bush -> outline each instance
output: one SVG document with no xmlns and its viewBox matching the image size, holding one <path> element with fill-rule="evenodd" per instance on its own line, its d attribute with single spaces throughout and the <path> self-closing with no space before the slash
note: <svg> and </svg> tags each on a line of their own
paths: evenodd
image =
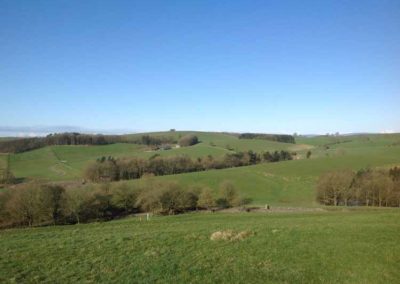
<svg viewBox="0 0 400 284">
<path fill-rule="evenodd" d="M 181 147 L 185 147 L 194 145 L 198 143 L 199 143 L 198 137 L 194 135 L 186 135 L 179 139 L 179 144 Z"/>
<path fill-rule="evenodd" d="M 200 194 L 198 199 L 197 206 L 200 208 L 209 209 L 216 206 L 216 202 L 212 191 L 210 188 L 206 187 L 204 188 L 203 188 Z"/>
<path fill-rule="evenodd" d="M 3 169 L 5 170 L 0 169 L 0 184 L 13 184 L 15 181 L 15 177 L 9 169 Z"/>
<path fill-rule="evenodd" d="M 155 213 L 160 214 L 174 214 L 183 212 L 187 210 L 191 210 L 195 208 L 197 203 L 198 198 L 195 192 L 183 190 L 179 185 L 175 183 L 171 183 L 155 184 L 154 183 L 146 188 L 141 190 L 136 203 L 142 211 Z"/>
<path fill-rule="evenodd" d="M 137 211 L 136 201 L 139 193 L 137 189 L 132 187 L 125 183 L 120 183 L 113 187 L 113 194 L 111 200 L 112 205 L 116 208 L 122 211 L 126 214 L 131 213 Z"/>
<path fill-rule="evenodd" d="M 239 197 L 237 190 L 231 181 L 223 181 L 220 185 L 220 199 L 225 199 L 229 207 L 231 207 L 235 205 L 235 202 Z"/>
</svg>

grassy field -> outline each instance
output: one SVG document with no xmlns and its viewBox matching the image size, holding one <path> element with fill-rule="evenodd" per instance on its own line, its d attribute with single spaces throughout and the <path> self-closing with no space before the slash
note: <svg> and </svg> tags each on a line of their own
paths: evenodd
<svg viewBox="0 0 400 284">
<path fill-rule="evenodd" d="M 316 206 L 315 197 L 314 185 L 317 178 L 322 173 L 337 169 L 350 169 L 357 170 L 368 166 L 375 167 L 382 167 L 400 165 L 400 147 L 392 147 L 379 146 L 369 148 L 365 150 L 356 150 L 349 152 L 345 155 L 325 156 L 317 158 L 288 161 L 276 163 L 265 163 L 253 166 L 225 169 L 168 176 L 156 177 L 159 179 L 172 181 L 176 181 L 184 185 L 191 185 L 208 186 L 217 191 L 220 183 L 225 180 L 233 182 L 243 195 L 253 199 L 253 204 L 260 205 L 270 204 L 276 206 L 304 206 L 309 207 Z M 141 183 L 143 180 L 133 180 L 129 183 Z"/>
<path fill-rule="evenodd" d="M 307 138 L 302 137 L 298 138 L 300 144 L 289 144 L 260 140 L 242 140 L 233 135 L 217 133 L 192 132 L 197 134 L 202 142 L 194 146 L 163 151 L 149 151 L 144 145 L 130 144 L 116 144 L 101 146 L 53 146 L 10 156 L 10 165 L 12 172 L 18 177 L 58 181 L 81 180 L 83 170 L 88 163 L 102 156 L 112 156 L 116 157 L 133 156 L 147 158 L 156 153 L 164 156 L 185 154 L 194 158 L 203 157 L 210 154 L 216 157 L 221 156 L 230 151 L 223 147 L 229 140 L 231 145 L 240 145 L 242 151 L 255 143 L 260 149 L 271 150 L 300 148 L 299 156 L 304 155 L 305 151 L 311 149 L 312 153 L 311 158 L 275 163 L 269 163 L 246 167 L 217 170 L 169 176 L 157 177 L 159 179 L 176 181 L 187 186 L 193 185 L 208 186 L 215 190 L 222 181 L 227 180 L 232 181 L 244 196 L 253 199 L 253 204 L 260 205 L 269 204 L 275 206 L 303 206 L 307 207 L 318 206 L 315 202 L 314 186 L 316 178 L 322 173 L 335 169 L 350 169 L 357 170 L 364 167 L 383 167 L 400 165 L 400 145 L 395 144 L 400 140 L 400 134 L 388 135 L 365 135 L 333 137 L 324 136 Z M 152 135 L 176 135 L 175 139 L 190 132 L 165 132 Z M 141 180 L 132 180 L 132 184 L 141 183 Z M 343 143 L 336 143 L 339 139 Z M 328 149 L 323 145 L 330 145 Z M 211 146 L 210 141 L 214 145 L 222 146 Z"/>
<path fill-rule="evenodd" d="M 191 134 L 196 135 L 199 139 L 200 143 L 204 145 L 216 145 L 214 147 L 226 149 L 228 146 L 235 151 L 244 151 L 251 150 L 259 152 L 261 151 L 284 150 L 296 149 L 299 148 L 299 145 L 292 145 L 294 144 L 275 142 L 266 140 L 256 139 L 238 139 L 237 135 L 224 133 L 208 132 L 184 131 L 180 131 L 176 132 L 162 132 L 150 133 L 150 135 L 159 136 L 167 136 L 175 138 L 177 140 L 181 137 L 185 135 Z M 139 136 L 144 134 L 133 134 L 127 136 L 132 139 Z"/>
<path fill-rule="evenodd" d="M 82 177 L 82 171 L 88 163 L 102 156 L 127 157 L 133 156 L 147 158 L 155 154 L 163 156 L 188 155 L 193 158 L 209 156 L 220 157 L 231 151 L 226 148 L 235 149 L 232 151 L 244 151 L 251 150 L 259 152 L 281 150 L 296 151 L 299 158 L 304 158 L 307 151 L 311 150 L 313 158 L 321 158 L 354 155 L 367 155 L 374 156 L 374 153 L 388 150 L 390 153 L 390 148 L 399 148 L 400 135 L 366 135 L 333 137 L 321 136 L 308 138 L 304 137 L 297 137 L 297 144 L 282 143 L 263 140 L 238 139 L 235 135 L 221 133 L 199 132 L 161 132 L 150 134 L 157 136 L 172 136 L 176 139 L 187 134 L 196 134 L 202 142 L 194 146 L 182 148 L 176 148 L 166 151 L 151 151 L 143 145 L 131 144 L 116 144 L 101 146 L 53 146 L 22 153 L 10 155 L 10 168 L 18 178 L 31 178 L 57 181 L 78 179 Z M 142 134 L 127 135 L 128 139 L 133 139 L 141 136 Z M 330 145 L 328 149 L 323 145 Z"/>
<path fill-rule="evenodd" d="M 276 207 L 291 207 L 284 213 L 193 213 L 174 216 L 152 217 L 150 221 L 142 221 L 137 216 L 109 222 L 65 226 L 0 230 L 0 283 L 80 283 L 84 282 L 119 283 L 363 283 L 397 283 L 400 278 L 400 209 L 342 208 L 336 209 L 322 208 L 315 201 L 314 185 L 317 178 L 322 173 L 337 169 L 358 169 L 366 167 L 387 167 L 400 165 L 400 135 L 362 135 L 339 137 L 299 137 L 296 145 L 259 140 L 239 140 L 235 135 L 196 132 L 202 142 L 191 147 L 154 152 L 139 144 L 117 144 L 102 146 L 53 146 L 10 156 L 10 167 L 14 174 L 19 177 L 59 181 L 79 180 L 86 164 L 102 156 L 112 156 L 116 157 L 133 156 L 147 158 L 156 153 L 164 156 L 186 154 L 194 158 L 210 154 L 217 157 L 229 152 L 227 147 L 239 150 L 271 151 L 283 149 L 297 152 L 302 159 L 243 167 L 158 177 L 158 180 L 176 181 L 185 186 L 207 186 L 217 191 L 220 183 L 225 180 L 231 181 L 244 197 L 251 197 L 254 205 L 270 204 L 273 211 Z M 237 234 L 245 231 L 246 238 L 232 241 L 210 241 L 212 232 L 230 230 Z M 6 155 L 0 155 L 0 167 L 6 167 Z M 169 132 L 155 135 L 183 135 L 187 133 Z M 141 179 L 128 181 L 133 186 L 145 181 Z M 312 150 L 311 158 L 305 160 L 304 156 L 307 150 Z M 315 209 L 311 213 L 305 207 Z"/>
<path fill-rule="evenodd" d="M 166 151 L 150 151 L 146 146 L 135 144 L 116 144 L 101 146 L 52 146 L 17 154 L 10 154 L 10 168 L 17 177 L 22 178 L 31 178 L 56 181 L 77 179 L 82 177 L 82 171 L 88 163 L 102 156 L 125 157 L 137 157 L 148 158 L 155 154 L 163 156 L 188 155 L 193 158 L 203 157 L 210 155 L 217 158 L 222 156 L 231 151 L 226 148 L 227 144 L 232 149 L 240 151 L 251 150 L 261 152 L 261 151 L 288 150 L 297 150 L 302 151 L 305 145 L 298 145 L 260 140 L 242 140 L 232 135 L 217 133 L 195 132 L 164 132 L 160 133 L 154 133 L 150 135 L 163 136 L 172 135 L 177 139 L 181 136 L 191 133 L 195 133 L 199 138 L 201 142 L 198 144 L 190 147 L 176 148 Z M 135 137 L 139 137 L 144 134 L 135 134 L 127 136 L 132 139 Z"/>
<path fill-rule="evenodd" d="M 400 276 L 400 221 L 400 210 L 360 210 L 343 212 L 283 213 L 197 213 L 166 217 L 153 217 L 149 222 L 141 221 L 136 217 L 106 223 L 26 229 L 0 231 L 0 282 L 5 283 L 37 282 L 56 283 L 64 282 L 73 283 L 89 282 L 114 283 L 397 283 Z M 242 240 L 228 241 L 223 240 L 215 241 L 210 240 L 211 233 L 222 230 L 245 231 L 251 234 Z"/>
</svg>

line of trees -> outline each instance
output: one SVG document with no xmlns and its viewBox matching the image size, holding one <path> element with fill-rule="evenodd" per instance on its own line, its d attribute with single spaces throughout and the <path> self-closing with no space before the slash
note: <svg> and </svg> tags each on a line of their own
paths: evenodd
<svg viewBox="0 0 400 284">
<path fill-rule="evenodd" d="M 18 153 L 33 150 L 47 146 L 58 145 L 104 145 L 118 143 L 129 143 L 140 144 L 150 146 L 158 146 L 166 144 L 176 144 L 178 143 L 182 146 L 190 146 L 198 143 L 199 141 L 196 135 L 188 135 L 181 137 L 178 142 L 173 136 L 166 136 L 144 135 L 136 137 L 132 137 L 120 135 L 103 135 L 83 134 L 74 132 L 72 133 L 68 133 L 50 134 L 45 137 L 22 138 L 2 141 L 0 143 L 0 153 Z"/>
<path fill-rule="evenodd" d="M 400 168 L 394 167 L 389 170 L 375 169 L 362 169 L 356 172 L 346 170 L 330 172 L 320 176 L 317 185 L 317 199 L 321 204 L 337 206 L 340 205 L 349 206 L 359 206 L 400 207 Z"/>
<path fill-rule="evenodd" d="M 227 181 L 220 183 L 219 192 L 215 192 L 209 188 L 195 187 L 185 188 L 174 182 L 158 182 L 150 178 L 145 181 L 140 187 L 124 183 L 88 185 L 82 188 L 66 189 L 59 185 L 33 184 L 26 184 L 20 187 L 0 192 L 0 227 L 53 225 L 70 224 L 103 220 L 109 220 L 134 213 L 147 212 L 152 212 L 156 214 L 175 214 L 193 210 L 225 208 L 236 206 L 243 206 L 251 201 L 250 199 L 242 198 L 233 184 Z"/>
<path fill-rule="evenodd" d="M 0 142 L 0 152 L 7 153 L 18 153 L 32 150 L 40 148 L 47 146 L 56 145 L 103 145 L 116 143 L 123 142 L 127 142 L 123 136 L 113 135 L 100 135 L 82 134 L 73 132 L 75 133 L 70 133 L 50 134 L 45 137 L 39 137 L 10 140 Z"/>
<path fill-rule="evenodd" d="M 135 157 L 129 158 L 122 158 L 116 159 L 112 157 L 103 157 L 85 167 L 84 177 L 91 181 L 97 182 L 125 180 L 141 178 L 144 175 L 152 174 L 157 176 L 202 171 L 213 169 L 219 169 L 244 166 L 257 164 L 263 162 L 276 162 L 284 160 L 292 160 L 292 154 L 286 151 L 265 152 L 261 155 L 252 151 L 246 151 L 248 152 L 228 153 L 221 159 L 215 159 L 210 155 L 203 158 L 192 159 L 184 155 L 180 156 L 164 157 L 156 155 L 147 160 Z"/>
<path fill-rule="evenodd" d="M 146 145 L 149 146 L 159 146 L 163 144 L 176 144 L 177 142 L 178 141 L 171 136 L 155 136 L 147 135 L 143 135 L 139 138 L 131 141 L 133 142 L 133 143 Z"/>
<path fill-rule="evenodd" d="M 274 141 L 286 143 L 291 143 L 295 144 L 295 140 L 294 136 L 290 135 L 269 134 L 256 133 L 243 133 L 239 135 L 239 139 L 260 139 Z"/>
</svg>

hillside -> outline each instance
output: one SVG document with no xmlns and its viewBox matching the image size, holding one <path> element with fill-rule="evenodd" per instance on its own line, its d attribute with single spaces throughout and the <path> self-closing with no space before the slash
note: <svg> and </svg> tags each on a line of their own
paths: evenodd
<svg viewBox="0 0 400 284">
<path fill-rule="evenodd" d="M 322 173 L 336 169 L 349 169 L 357 170 L 368 166 L 373 167 L 392 166 L 400 164 L 400 134 L 377 134 L 346 136 L 339 136 L 297 137 L 297 144 L 281 143 L 255 139 L 240 139 L 234 134 L 202 132 L 176 132 L 160 132 L 147 134 L 153 136 L 172 136 L 176 139 L 187 134 L 194 134 L 199 137 L 200 143 L 190 147 L 174 148 L 167 150 L 152 151 L 144 145 L 123 143 L 98 146 L 52 146 L 17 154 L 10 154 L 10 168 L 16 177 L 28 179 L 38 179 L 50 181 L 81 181 L 83 170 L 87 164 L 102 156 L 125 157 L 139 157 L 148 158 L 156 154 L 163 156 L 187 155 L 193 158 L 208 156 L 221 157 L 227 153 L 234 152 L 226 147 L 240 151 L 251 150 L 260 152 L 265 151 L 284 150 L 297 151 L 299 160 L 260 164 L 259 165 L 158 177 L 156 179 L 176 181 L 184 185 L 193 185 L 208 186 L 215 190 L 222 181 L 231 180 L 243 195 L 252 199 L 254 204 L 261 205 L 270 204 L 276 206 L 316 206 L 314 190 L 315 179 Z M 6 167 L 6 155 L 0 155 L 0 167 Z M 136 139 L 144 134 L 127 135 L 127 139 Z M 311 158 L 306 160 L 305 155 L 306 151 L 311 151 Z M 131 180 L 131 184 L 141 183 L 141 180 Z"/>
<path fill-rule="evenodd" d="M 157 177 L 159 179 L 170 180 L 174 180 L 187 185 L 206 185 L 216 190 L 218 189 L 218 185 L 221 181 L 228 180 L 232 181 L 240 190 L 246 196 L 252 198 L 254 203 L 260 205 L 269 204 L 283 206 L 316 206 L 315 199 L 314 185 L 317 177 L 322 173 L 338 169 L 351 169 L 356 170 L 367 167 L 380 167 L 400 165 L 400 147 L 374 146 L 357 148 L 344 154 L 336 154 L 335 150 L 331 151 L 329 156 L 322 155 L 314 158 L 280 162 L 278 163 L 268 163 L 251 166 L 218 170 L 214 170 L 203 172 L 182 174 L 178 175 Z M 140 183 L 140 180 L 134 180 L 130 183 Z"/>
<path fill-rule="evenodd" d="M 77 179 L 82 177 L 82 171 L 89 162 L 93 161 L 102 156 L 125 157 L 137 157 L 148 158 L 156 154 L 163 156 L 188 155 L 193 158 L 204 157 L 208 155 L 215 157 L 221 157 L 229 152 L 253 150 L 258 152 L 279 150 L 302 151 L 305 146 L 303 145 L 283 143 L 264 140 L 257 140 L 239 139 L 234 135 L 219 133 L 197 132 L 160 132 L 158 133 L 146 133 L 146 135 L 156 136 L 172 136 L 177 140 L 181 136 L 189 134 L 194 134 L 199 137 L 200 143 L 190 147 L 173 148 L 169 150 L 152 151 L 144 145 L 137 144 L 121 143 L 105 145 L 93 145 L 89 146 L 79 145 L 70 146 L 66 145 L 60 146 L 50 146 L 22 153 L 14 154 L 10 154 L 10 170 L 19 178 L 34 178 L 53 181 L 72 180 Z M 126 135 L 127 139 L 136 139 L 144 134 L 134 134 L 132 135 Z"/>
<path fill-rule="evenodd" d="M 399 220 L 399 210 L 385 209 L 368 211 L 360 209 L 354 211 L 281 213 L 191 214 L 163 217 L 153 217 L 147 222 L 135 217 L 110 222 L 68 226 L 52 226 L 25 230 L 15 229 L 0 232 L 0 283 L 42 282 L 67 282 L 126 283 L 130 282 L 147 283 L 397 283 L 400 276 L 398 267 L 400 251 L 398 244 L 400 231 Z M 214 232 L 230 230 L 236 233 L 244 232 L 242 238 L 232 241 L 209 239 Z"/>
</svg>

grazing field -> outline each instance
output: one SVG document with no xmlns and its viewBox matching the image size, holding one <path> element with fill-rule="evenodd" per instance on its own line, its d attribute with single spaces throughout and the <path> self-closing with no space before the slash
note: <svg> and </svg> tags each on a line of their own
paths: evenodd
<svg viewBox="0 0 400 284">
<path fill-rule="evenodd" d="M 165 217 L 152 217 L 150 221 L 139 221 L 138 217 L 104 223 L 0 231 L 0 283 L 39 282 L 58 283 L 62 282 L 141 283 L 397 283 L 400 276 L 400 246 L 400 211 L 392 209 L 370 210 L 359 210 L 350 211 L 301 213 L 197 213 Z M 209 240 L 213 232 L 231 230 L 235 233 L 245 232 L 238 240 Z"/>
<path fill-rule="evenodd" d="M 87 164 L 102 156 L 127 157 L 133 156 L 147 158 L 155 154 L 163 156 L 171 156 L 184 154 L 194 158 L 209 155 L 220 157 L 231 151 L 223 147 L 225 144 L 240 145 L 240 150 L 249 149 L 257 144 L 258 150 L 271 151 L 282 149 L 298 150 L 299 160 L 287 161 L 276 163 L 264 163 L 259 165 L 159 177 L 156 179 L 175 181 L 188 186 L 194 185 L 207 186 L 217 191 L 220 183 L 225 180 L 231 180 L 244 196 L 252 199 L 254 205 L 293 206 L 302 206 L 311 207 L 316 206 L 314 186 L 317 177 L 322 173 L 336 169 L 350 169 L 357 170 L 367 167 L 384 167 L 400 165 L 400 147 L 397 143 L 400 139 L 400 134 L 344 136 L 298 137 L 298 144 L 279 143 L 263 140 L 238 139 L 235 135 L 219 133 L 193 132 L 165 132 L 150 134 L 155 136 L 170 135 L 175 135 L 175 139 L 190 133 L 198 135 L 201 143 L 190 147 L 176 148 L 165 151 L 150 151 L 145 145 L 131 144 L 114 144 L 102 146 L 51 146 L 23 153 L 10 155 L 10 169 L 18 178 L 38 179 L 54 181 L 70 181 L 82 179 L 83 170 Z M 304 157 L 305 151 L 313 152 L 309 160 Z M 141 180 L 131 180 L 132 184 L 141 183 Z M 135 134 L 128 137 L 139 136 L 143 134 Z M 323 145 L 329 145 L 328 149 Z"/>
<path fill-rule="evenodd" d="M 155 177 L 157 181 L 175 181 L 187 188 L 195 186 L 208 187 L 217 192 L 222 181 L 228 180 L 237 188 L 241 195 L 252 199 L 252 206 L 271 206 L 270 212 L 234 213 L 210 213 L 200 212 L 171 216 L 152 216 L 149 222 L 138 216 L 106 222 L 65 226 L 53 226 L 24 229 L 11 229 L 0 231 L 0 283 L 33 283 L 37 282 L 62 283 L 98 282 L 103 283 L 327 283 L 397 283 L 400 276 L 400 209 L 324 207 L 316 203 L 315 184 L 319 175 L 337 169 L 386 168 L 400 165 L 400 135 L 366 135 L 331 137 L 299 137 L 297 145 L 260 140 L 241 140 L 231 134 L 195 132 L 202 142 L 194 146 L 161 151 L 152 151 L 144 145 L 132 144 L 114 144 L 102 146 L 52 146 L 9 156 L 9 167 L 18 178 L 66 181 L 68 187 L 81 186 L 82 172 L 87 164 L 103 156 L 148 158 L 155 154 L 170 156 L 184 154 L 194 158 L 209 155 L 219 158 L 229 152 L 248 150 L 261 151 L 287 150 L 298 152 L 297 159 L 273 163 L 263 163 L 250 166 Z M 146 179 L 125 181 L 133 187 L 150 180 Z M 7 166 L 7 155 L 0 155 L 0 168 Z M 178 137 L 190 132 L 167 132 Z M 312 152 L 310 158 L 306 158 L 307 150 Z"/>
<path fill-rule="evenodd" d="M 226 150 L 228 147 L 234 151 L 243 151 L 252 150 L 257 152 L 262 151 L 285 150 L 289 150 L 293 147 L 296 148 L 296 145 L 259 139 L 239 139 L 237 135 L 233 134 L 224 133 L 208 132 L 184 131 L 179 131 L 175 132 L 163 132 L 149 133 L 149 135 L 160 136 L 165 136 L 172 137 L 177 140 L 181 137 L 189 134 L 196 135 L 199 139 L 200 143 L 205 145 L 209 145 L 213 147 L 221 148 Z M 144 134 L 133 134 L 126 136 L 132 139 L 135 137 L 139 137 Z"/>
<path fill-rule="evenodd" d="M 370 156 L 371 166 L 375 164 L 373 157 L 383 152 L 391 153 L 392 149 L 398 149 L 400 145 L 400 134 L 343 136 L 335 137 L 331 136 L 305 137 L 297 137 L 297 144 L 290 144 L 257 139 L 240 139 L 235 135 L 231 134 L 204 132 L 160 132 L 149 134 L 156 136 L 171 136 L 176 139 L 187 134 L 194 134 L 199 137 L 200 143 L 191 147 L 175 148 L 168 150 L 150 151 L 145 145 L 131 144 L 115 144 L 100 146 L 52 146 L 17 154 L 10 154 L 10 168 L 17 178 L 31 178 L 57 181 L 78 179 L 82 177 L 82 172 L 87 164 L 102 156 L 125 157 L 137 157 L 148 158 L 156 154 L 163 156 L 187 155 L 193 158 L 204 157 L 208 155 L 218 158 L 230 152 L 252 150 L 258 152 L 286 150 L 297 152 L 297 157 L 304 160 L 306 151 L 312 151 L 311 159 L 355 155 Z M 142 134 L 127 135 L 128 139 L 139 138 Z M 324 145 L 329 145 L 328 149 Z"/>
<path fill-rule="evenodd" d="M 150 151 L 148 147 L 143 145 L 122 143 L 99 146 L 51 146 L 27 152 L 10 155 L 10 167 L 14 174 L 19 178 L 32 178 L 57 181 L 78 179 L 82 177 L 83 170 L 87 164 L 103 156 L 124 157 L 137 157 L 148 158 L 156 154 L 163 156 L 187 155 L 193 158 L 203 157 L 210 155 L 216 158 L 221 157 L 229 152 L 236 151 L 244 151 L 251 150 L 260 152 L 265 151 L 286 150 L 290 149 L 303 151 L 302 145 L 289 144 L 264 140 L 257 140 L 239 139 L 235 136 L 221 133 L 191 132 L 160 132 L 149 135 L 162 136 L 172 135 L 177 139 L 181 136 L 192 133 L 198 135 L 200 143 L 190 147 L 173 148 L 169 150 Z M 131 139 L 142 136 L 143 134 L 126 135 Z M 231 150 L 226 149 L 228 144 Z"/>
<path fill-rule="evenodd" d="M 373 167 L 383 167 L 400 165 L 400 147 L 392 147 L 378 146 L 349 152 L 345 155 L 325 156 L 318 158 L 287 161 L 276 163 L 265 163 L 253 166 L 226 169 L 167 176 L 157 177 L 157 179 L 176 181 L 185 185 L 193 185 L 208 186 L 216 191 L 218 190 L 218 186 L 222 181 L 227 180 L 232 181 L 242 194 L 253 199 L 253 204 L 260 205 L 270 204 L 276 206 L 305 206 L 309 207 L 318 205 L 315 201 L 315 193 L 314 188 L 315 182 L 319 175 L 326 172 L 339 169 L 350 169 L 357 170 L 368 166 Z M 142 182 L 141 180 L 128 181 L 133 184 Z"/>
</svg>

